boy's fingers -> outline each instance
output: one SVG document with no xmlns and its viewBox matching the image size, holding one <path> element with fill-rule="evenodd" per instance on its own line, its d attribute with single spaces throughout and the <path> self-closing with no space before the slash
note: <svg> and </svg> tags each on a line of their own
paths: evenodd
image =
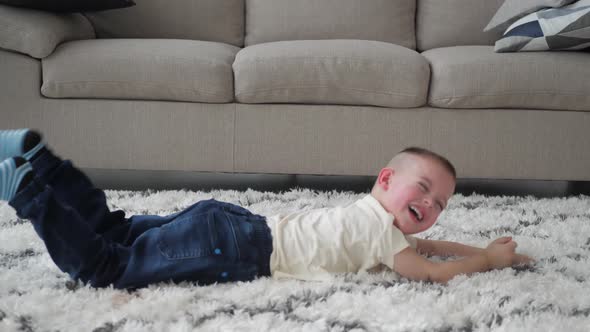
<svg viewBox="0 0 590 332">
<path fill-rule="evenodd" d="M 511 251 L 515 251 L 516 247 L 517 247 L 517 243 L 513 241 L 509 241 L 511 242 L 503 243 L 502 242 L 501 246 L 506 249 Z"/>
<path fill-rule="evenodd" d="M 492 242 L 494 243 L 501 244 L 505 244 L 511 241 L 512 238 L 510 237 L 500 237 L 502 238 L 497 238 L 497 239 Z"/>
<path fill-rule="evenodd" d="M 518 254 L 517 254 L 515 258 L 515 262 L 517 265 L 520 264 L 526 264 L 531 263 L 535 261 L 536 260 L 531 257 L 526 255 Z"/>
</svg>

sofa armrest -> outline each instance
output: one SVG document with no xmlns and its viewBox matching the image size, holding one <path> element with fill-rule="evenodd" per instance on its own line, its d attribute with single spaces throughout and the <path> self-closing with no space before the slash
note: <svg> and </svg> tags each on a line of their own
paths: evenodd
<svg viewBox="0 0 590 332">
<path fill-rule="evenodd" d="M 39 59 L 43 58 L 52 53 L 56 46 L 65 41 L 84 39 L 95 39 L 95 34 L 94 29 L 86 17 L 80 14 L 58 14 L 28 9 L 0 5 L 0 48 L 23 53 Z"/>
</svg>

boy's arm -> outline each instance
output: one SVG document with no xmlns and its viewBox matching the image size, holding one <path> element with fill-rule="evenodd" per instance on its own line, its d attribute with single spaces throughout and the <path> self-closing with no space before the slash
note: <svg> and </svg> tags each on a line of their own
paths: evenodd
<svg viewBox="0 0 590 332">
<path fill-rule="evenodd" d="M 482 249 L 481 253 L 470 256 L 460 260 L 444 262 L 432 262 L 417 253 L 413 248 L 409 247 L 394 255 L 394 271 L 407 278 L 413 280 L 419 280 L 445 283 L 457 275 L 462 274 L 469 274 L 487 271 L 492 269 L 503 268 L 524 263 L 528 263 L 533 260 L 527 256 L 515 254 L 515 249 L 517 245 L 510 237 L 505 237 L 493 241 L 486 249 Z"/>
<path fill-rule="evenodd" d="M 465 257 L 482 254 L 484 249 L 466 245 L 455 242 L 445 241 L 431 240 L 421 239 L 417 238 L 417 250 L 419 253 L 431 256 L 460 256 Z"/>
</svg>

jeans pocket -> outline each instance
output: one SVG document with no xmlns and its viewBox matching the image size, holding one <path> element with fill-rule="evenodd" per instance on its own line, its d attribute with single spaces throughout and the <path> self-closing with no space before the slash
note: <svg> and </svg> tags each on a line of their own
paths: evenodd
<svg viewBox="0 0 590 332">
<path fill-rule="evenodd" d="M 205 214 L 187 215 L 182 217 L 160 227 L 158 238 L 158 247 L 161 253 L 166 257 L 170 259 L 184 259 L 208 256 L 215 254 L 218 240 L 215 224 L 217 218 L 213 218 L 211 213 L 203 213 Z"/>
</svg>

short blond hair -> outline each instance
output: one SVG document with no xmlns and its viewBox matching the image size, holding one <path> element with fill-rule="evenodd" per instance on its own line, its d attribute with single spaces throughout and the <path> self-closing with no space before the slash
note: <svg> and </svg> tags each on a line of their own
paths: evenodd
<svg viewBox="0 0 590 332">
<path fill-rule="evenodd" d="M 434 152 L 424 148 L 418 147 L 407 147 L 396 154 L 392 160 L 388 163 L 388 167 L 392 166 L 396 157 L 401 154 L 408 154 L 426 157 L 432 158 L 436 161 L 452 175 L 455 180 L 456 178 L 456 172 L 455 168 L 451 162 L 446 158 Z"/>
</svg>

